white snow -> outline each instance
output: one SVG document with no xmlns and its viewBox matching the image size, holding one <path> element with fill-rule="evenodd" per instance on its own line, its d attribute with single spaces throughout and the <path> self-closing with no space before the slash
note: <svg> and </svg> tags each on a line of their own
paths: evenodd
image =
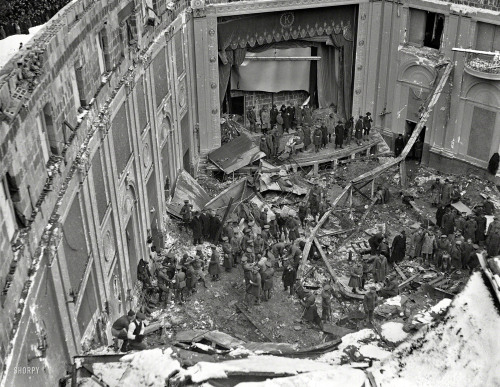
<svg viewBox="0 0 500 387">
<path fill-rule="evenodd" d="M 364 372 L 351 368 L 338 366 L 335 370 L 329 371 L 320 371 L 312 372 L 295 376 L 271 379 L 261 382 L 245 382 L 237 384 L 236 387 L 336 387 L 334 386 L 343 387 L 347 386 L 352 387 L 362 387 L 366 378 Z"/>
<path fill-rule="evenodd" d="M 373 341 L 377 340 L 379 336 L 371 329 L 362 329 L 362 330 L 346 335 L 342 337 L 342 342 L 336 350 L 326 353 L 317 359 L 318 361 L 323 362 L 330 364 L 340 364 L 343 356 L 345 356 L 344 351 L 345 348 L 352 345 L 359 349 L 366 341 Z"/>
<path fill-rule="evenodd" d="M 23 43 L 23 46 L 33 38 L 35 34 L 39 32 L 46 24 L 41 24 L 43 25 L 36 26 L 29 29 L 29 35 L 21 34 L 8 36 L 7 38 L 0 40 L 0 68 L 1 70 L 10 59 L 13 56 L 19 51 L 19 47 L 20 43 Z"/>
<path fill-rule="evenodd" d="M 367 344 L 365 345 L 364 345 L 359 348 L 359 352 L 365 357 L 378 360 L 382 360 L 388 358 L 391 354 L 392 353 L 388 351 L 377 346 L 373 344 Z"/>
<path fill-rule="evenodd" d="M 403 330 L 404 324 L 397 322 L 387 322 L 381 326 L 381 334 L 384 339 L 392 343 L 399 343 L 406 339 L 408 333 Z"/>
<path fill-rule="evenodd" d="M 419 386 L 445 387 L 456 386 L 500 386 L 500 342 L 497 335 L 500 330 L 500 317 L 489 292 L 485 285 L 480 273 L 475 273 L 470 279 L 463 292 L 456 297 L 443 321 L 435 327 L 420 331 L 410 341 L 403 344 L 386 360 L 375 366 L 371 370 L 379 385 L 386 387 Z"/>
<path fill-rule="evenodd" d="M 163 387 L 167 378 L 181 369 L 180 363 L 171 357 L 172 353 L 172 349 L 168 348 L 164 350 L 160 348 L 150 349 L 126 355 L 119 360 L 122 362 L 126 362 L 130 363 L 128 368 L 124 373 L 119 382 L 119 387 L 125 387 L 154 386 Z"/>
<path fill-rule="evenodd" d="M 256 372 L 263 373 L 293 375 L 306 372 L 319 371 L 332 371 L 337 369 L 329 365 L 317 361 L 306 359 L 299 359 L 271 356 L 251 356 L 247 358 L 232 360 L 216 363 L 200 362 L 193 366 L 188 368 L 182 375 L 189 376 L 194 383 L 200 383 L 209 379 L 223 379 L 227 377 L 227 373 L 236 372 L 239 374 Z"/>
</svg>

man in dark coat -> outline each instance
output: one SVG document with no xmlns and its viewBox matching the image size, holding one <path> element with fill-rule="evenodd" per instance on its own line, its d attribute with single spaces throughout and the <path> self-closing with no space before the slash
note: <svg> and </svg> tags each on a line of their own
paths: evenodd
<svg viewBox="0 0 500 387">
<path fill-rule="evenodd" d="M 486 227 L 487 221 L 485 216 L 481 213 L 480 213 L 475 217 L 477 226 L 476 231 L 476 240 L 477 242 L 481 242 L 485 240 Z"/>
<path fill-rule="evenodd" d="M 287 262 L 284 269 L 282 276 L 283 286 L 284 284 L 284 290 L 287 291 L 289 287 L 290 289 L 290 295 L 293 295 L 294 288 L 294 284 L 296 280 L 296 272 L 292 262 Z"/>
<path fill-rule="evenodd" d="M 363 126 L 363 116 L 360 115 L 355 125 L 355 135 L 356 141 L 358 145 L 361 145 L 362 141 L 363 131 L 364 127 Z"/>
<path fill-rule="evenodd" d="M 286 112 L 282 113 L 283 121 L 283 127 L 285 132 L 288 133 L 291 128 L 293 117 L 292 115 L 288 109 L 285 109 L 285 111 Z"/>
<path fill-rule="evenodd" d="M 464 230 L 464 237 L 467 241 L 467 239 L 471 239 L 475 244 L 476 242 L 476 236 L 477 224 L 475 218 L 471 215 L 469 215 L 465 223 Z"/>
<path fill-rule="evenodd" d="M 397 158 L 401 153 L 404 147 L 404 139 L 402 134 L 399 134 L 397 138 L 395 140 L 395 144 L 394 153 Z"/>
<path fill-rule="evenodd" d="M 499 255 L 500 253 L 500 234 L 496 232 L 494 233 L 490 233 L 486 239 L 486 243 L 487 251 L 489 257 L 493 257 Z"/>
<path fill-rule="evenodd" d="M 326 148 L 326 147 L 328 143 L 328 129 L 324 122 L 323 122 L 320 127 L 322 135 L 322 148 Z"/>
<path fill-rule="evenodd" d="M 341 121 L 339 120 L 337 125 L 335 127 L 335 149 L 337 149 L 337 147 L 343 148 L 344 132 L 344 126 L 343 126 Z"/>
<path fill-rule="evenodd" d="M 220 217 L 213 211 L 211 215 L 211 220 L 210 225 L 211 223 L 210 232 L 210 241 L 215 244 L 218 244 L 220 238 L 220 234 L 219 233 L 219 238 L 217 240 L 217 233 L 220 228 L 221 228 L 222 224 Z"/>
<path fill-rule="evenodd" d="M 295 110 L 291 103 L 290 102 L 286 109 L 286 111 L 290 114 L 291 118 L 291 125 L 292 127 L 295 119 Z"/>
<path fill-rule="evenodd" d="M 452 213 L 449 209 L 444 215 L 442 219 L 442 230 L 444 234 L 448 235 L 453 234 L 454 230 L 454 218 Z"/>
<path fill-rule="evenodd" d="M 495 208 L 493 203 L 489 200 L 489 197 L 487 197 L 483 203 L 484 214 L 487 215 L 493 215 L 494 213 Z"/>
<path fill-rule="evenodd" d="M 373 121 L 373 119 L 371 117 L 371 113 L 369 112 L 368 111 L 364 117 L 363 118 L 363 122 L 364 136 L 368 141 L 368 137 L 370 133 L 371 128 L 371 124 Z"/>
<path fill-rule="evenodd" d="M 406 234 L 404 230 L 402 230 L 400 234 L 397 235 L 394 239 L 392 244 L 391 259 L 391 263 L 396 263 L 401 261 L 404 259 L 406 251 Z"/>
<path fill-rule="evenodd" d="M 196 211 L 192 220 L 191 221 L 191 227 L 193 234 L 193 245 L 197 245 L 202 243 L 203 229 L 203 224 L 202 220 L 198 211 Z"/>
<path fill-rule="evenodd" d="M 442 227 L 442 222 L 444 215 L 446 211 L 444 206 L 438 205 L 438 207 L 436 211 L 436 224 L 438 227 Z"/>
<path fill-rule="evenodd" d="M 251 132 L 255 132 L 257 131 L 256 128 L 257 119 L 256 115 L 255 108 L 254 106 L 251 106 L 249 110 L 247 112 L 247 119 L 249 123 Z"/>
<path fill-rule="evenodd" d="M 301 305 L 305 308 L 302 318 L 307 322 L 311 322 L 317 325 L 322 329 L 323 323 L 318 313 L 314 294 L 309 294 L 302 300 L 300 300 Z"/>
<path fill-rule="evenodd" d="M 208 242 L 210 234 L 211 218 L 211 217 L 208 212 L 208 210 L 204 209 L 206 210 L 203 210 L 200 216 L 200 217 L 202 224 L 202 231 L 203 239 Z"/>
<path fill-rule="evenodd" d="M 273 125 L 276 125 L 277 121 L 276 119 L 279 112 L 275 104 L 273 104 L 271 109 L 270 112 L 270 122 L 271 128 L 275 126 Z"/>
</svg>

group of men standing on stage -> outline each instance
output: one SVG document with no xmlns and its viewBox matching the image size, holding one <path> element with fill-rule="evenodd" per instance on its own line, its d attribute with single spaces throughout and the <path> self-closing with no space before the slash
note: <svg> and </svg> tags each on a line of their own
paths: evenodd
<svg viewBox="0 0 500 387">
<path fill-rule="evenodd" d="M 353 116 L 344 122 L 335 111 L 330 113 L 325 119 L 314 119 L 311 108 L 307 105 L 303 106 L 289 104 L 288 106 L 282 105 L 280 109 L 274 104 L 269 111 L 265 104 L 257 114 L 254 105 L 247 110 L 247 118 L 252 132 L 261 132 L 260 149 L 270 158 L 274 158 L 283 150 L 280 142 L 285 132 L 289 134 L 291 129 L 295 129 L 294 135 L 297 139 L 296 145 L 303 144 L 299 149 L 307 151 L 312 143 L 315 153 L 327 147 L 329 143 L 334 143 L 336 148 L 342 149 L 345 144 L 350 145 L 353 135 L 358 145 L 369 138 L 372 122 L 371 113 L 367 112 L 365 116 L 360 116 L 355 124 Z"/>
</svg>

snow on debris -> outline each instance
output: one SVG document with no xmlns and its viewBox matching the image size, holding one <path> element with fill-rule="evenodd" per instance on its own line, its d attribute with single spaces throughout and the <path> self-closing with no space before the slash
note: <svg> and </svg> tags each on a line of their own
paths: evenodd
<svg viewBox="0 0 500 387">
<path fill-rule="evenodd" d="M 236 387 L 337 387 L 343 387 L 347 386 L 352 387 L 362 387 L 366 378 L 364 372 L 346 367 L 339 367 L 334 370 L 330 371 L 319 371 L 288 377 L 270 379 L 260 382 L 245 382 L 237 384 Z"/>
<path fill-rule="evenodd" d="M 231 360 L 217 363 L 200 362 L 193 366 L 188 368 L 182 375 L 189 376 L 194 383 L 199 383 L 211 379 L 226 379 L 228 374 L 235 372 L 239 374 L 249 373 L 265 373 L 283 375 L 287 374 L 292 375 L 308 372 L 317 371 L 332 371 L 338 369 L 328 365 L 314 360 L 289 358 L 273 356 L 251 356 L 244 359 Z"/>
<path fill-rule="evenodd" d="M 172 348 L 163 349 L 159 348 L 132 353 L 120 358 L 120 362 L 128 362 L 129 366 L 121 378 L 119 383 L 120 387 L 125 387 L 154 386 L 163 387 L 167 379 L 172 375 L 178 372 L 181 368 L 179 361 L 172 358 Z"/>
<path fill-rule="evenodd" d="M 500 330 L 500 316 L 480 273 L 475 273 L 470 279 L 463 292 L 458 295 L 452 303 L 446 317 L 434 326 L 420 332 L 411 340 L 401 345 L 390 358 L 374 366 L 371 371 L 379 385 L 386 387 L 417 386 L 447 387 L 454 386 L 500 386 L 500 342 L 497 335 Z"/>
<path fill-rule="evenodd" d="M 405 340 L 408 335 L 408 333 L 403 330 L 404 324 L 397 322 L 387 322 L 381 326 L 381 334 L 384 339 L 392 343 L 399 343 Z"/>
</svg>

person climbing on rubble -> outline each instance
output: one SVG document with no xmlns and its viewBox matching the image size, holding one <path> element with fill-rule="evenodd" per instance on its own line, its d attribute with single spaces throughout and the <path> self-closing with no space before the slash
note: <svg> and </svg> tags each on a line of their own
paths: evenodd
<svg viewBox="0 0 500 387">
<path fill-rule="evenodd" d="M 356 291 L 362 287 L 362 285 L 363 267 L 361 263 L 361 257 L 359 257 L 358 262 L 357 262 L 352 266 L 350 274 L 350 279 L 348 285 L 348 286 L 352 288 L 352 293 L 359 293 Z"/>
<path fill-rule="evenodd" d="M 367 324 L 372 325 L 373 325 L 373 313 L 375 308 L 376 308 L 378 301 L 378 297 L 376 292 L 376 288 L 375 286 L 371 286 L 368 292 L 364 295 L 363 304 L 364 312 L 365 310 L 366 320 Z"/>
<path fill-rule="evenodd" d="M 299 300 L 300 304 L 305 308 L 302 315 L 302 319 L 307 322 L 315 324 L 322 329 L 323 327 L 323 323 L 318 313 L 316 303 L 316 298 L 314 294 L 308 293 L 305 297 Z"/>
<path fill-rule="evenodd" d="M 112 335 L 115 339 L 115 346 L 117 346 L 117 340 L 124 340 L 120 351 L 124 352 L 128 351 L 128 332 L 130 324 L 135 320 L 136 314 L 133 310 L 129 310 L 127 314 L 122 316 L 115 321 L 112 325 L 111 331 Z"/>
<path fill-rule="evenodd" d="M 219 281 L 220 279 L 221 268 L 220 267 L 220 256 L 216 249 L 216 246 L 213 244 L 210 245 L 211 251 L 211 255 L 208 270 L 209 273 L 212 277 L 212 281 Z"/>
<path fill-rule="evenodd" d="M 137 268 L 137 278 L 143 285 L 143 289 L 149 288 L 151 285 L 151 273 L 147 262 L 142 258 L 139 261 Z"/>
</svg>

